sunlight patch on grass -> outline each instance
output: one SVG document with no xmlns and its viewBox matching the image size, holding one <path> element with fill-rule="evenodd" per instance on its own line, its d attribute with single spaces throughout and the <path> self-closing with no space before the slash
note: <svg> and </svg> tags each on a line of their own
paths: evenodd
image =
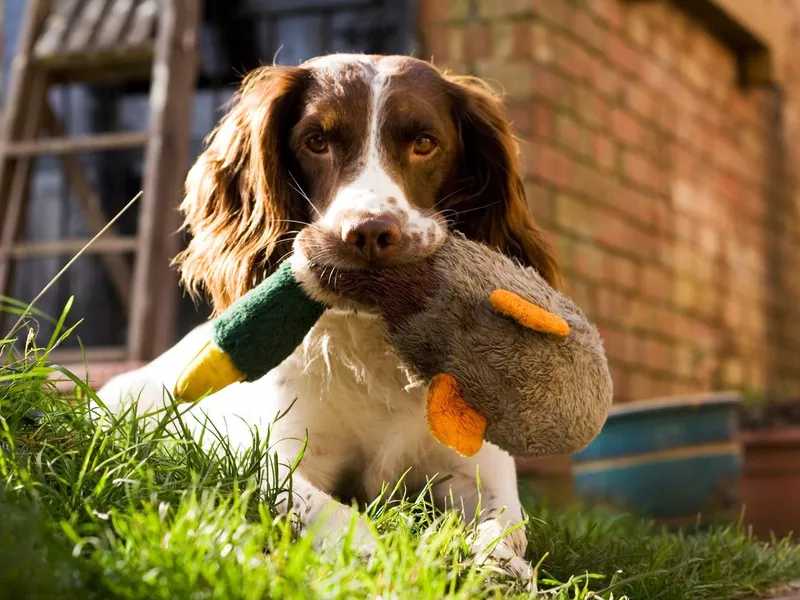
<svg viewBox="0 0 800 600">
<path fill-rule="evenodd" d="M 277 516 L 277 507 L 292 481 L 281 477 L 269 432 L 254 432 L 253 448 L 236 454 L 214 431 L 215 448 L 208 450 L 194 439 L 174 406 L 154 415 L 137 415 L 135 405 L 119 416 L 98 409 L 100 418 L 89 419 L 86 398 L 100 402 L 86 383 L 74 374 L 47 364 L 47 353 L 70 333 L 67 310 L 55 323 L 55 333 L 41 348 L 36 345 L 32 315 L 0 345 L 0 598 L 414 598 L 540 598 L 572 600 L 623 598 L 692 600 L 737 598 L 800 575 L 800 551 L 787 540 L 764 545 L 735 525 L 700 532 L 673 534 L 645 522 L 596 509 L 551 510 L 529 500 L 529 558 L 536 566 L 537 578 L 528 585 L 470 564 L 466 538 L 470 530 L 453 514 L 434 511 L 426 491 L 408 499 L 387 488 L 384 498 L 370 507 L 370 526 L 377 534 L 377 548 L 366 558 L 347 537 L 316 551 L 308 535 L 297 536 L 294 522 Z M 52 376 L 72 379 L 76 386 L 76 398 L 57 394 Z M 0 298 L 0 305 L 20 314 L 25 306 Z M 20 340 L 16 356 L 9 351 L 13 340 Z"/>
</svg>

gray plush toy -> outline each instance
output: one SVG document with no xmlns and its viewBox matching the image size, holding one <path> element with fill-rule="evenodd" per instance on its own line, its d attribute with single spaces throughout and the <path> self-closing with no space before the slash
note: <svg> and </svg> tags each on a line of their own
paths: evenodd
<svg viewBox="0 0 800 600">
<path fill-rule="evenodd" d="M 457 234 L 451 234 L 440 250 L 426 260 L 398 267 L 351 271 L 337 270 L 333 278 L 317 272 L 319 285 L 366 308 L 379 311 L 389 341 L 405 365 L 428 385 L 428 416 L 430 430 L 438 440 L 464 455 L 476 454 L 485 439 L 516 456 L 525 457 L 571 453 L 582 449 L 598 434 L 605 421 L 612 399 L 612 384 L 599 333 L 570 299 L 552 289 L 536 272 L 483 245 L 474 243 Z M 262 361 L 266 371 L 292 349 L 270 354 L 277 340 L 301 340 L 325 308 L 311 297 L 284 267 L 278 273 L 230 307 L 219 319 L 216 336 L 187 368 L 176 387 L 176 394 L 190 401 L 237 380 L 258 378 Z M 299 322 L 285 317 L 295 311 L 312 316 Z M 260 356 L 270 356 L 269 361 L 251 360 Z"/>
<path fill-rule="evenodd" d="M 464 455 L 476 453 L 484 438 L 516 456 L 527 457 L 570 453 L 582 449 L 600 432 L 612 401 L 612 383 L 600 336 L 573 301 L 552 289 L 538 273 L 487 247 L 453 234 L 430 259 L 397 268 L 339 272 L 330 280 L 319 278 L 327 288 L 359 303 L 378 308 L 386 327 L 387 338 L 401 359 L 430 386 L 428 393 L 428 421 L 434 437 Z"/>
</svg>

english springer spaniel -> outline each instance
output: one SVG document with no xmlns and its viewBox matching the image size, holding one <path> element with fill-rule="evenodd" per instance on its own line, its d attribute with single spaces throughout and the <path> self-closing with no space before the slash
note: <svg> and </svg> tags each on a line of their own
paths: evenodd
<svg viewBox="0 0 800 600">
<path fill-rule="evenodd" d="M 516 145 L 500 99 L 479 79 L 445 73 L 426 62 L 405 56 L 339 55 L 316 58 L 298 66 L 265 66 L 247 75 L 231 109 L 208 139 L 206 148 L 188 174 L 182 210 L 192 240 L 176 260 L 188 291 L 207 294 L 217 314 L 261 280 L 288 256 L 305 285 L 315 286 L 310 262 L 334 270 L 396 265 L 426 258 L 440 246 L 450 228 L 534 267 L 554 286 L 560 276 L 554 258 L 526 203 Z M 273 428 L 274 449 L 288 470 L 307 437 L 307 451 L 295 474 L 292 509 L 303 523 L 318 522 L 326 532 L 340 532 L 351 524 L 353 508 L 334 499 L 369 501 L 406 473 L 405 486 L 421 488 L 433 476 L 435 500 L 463 512 L 466 521 L 475 518 L 479 500 L 482 510 L 471 542 L 477 559 L 494 561 L 516 575 L 529 576 L 524 527 L 502 536 L 523 519 L 513 457 L 487 442 L 474 457 L 463 458 L 431 437 L 426 424 L 425 394 L 387 346 L 377 317 L 329 298 L 331 306 L 294 354 L 258 382 L 235 384 L 205 399 L 190 411 L 204 414 L 235 444 L 249 444 L 251 427 L 265 427 L 292 406 Z M 210 323 L 198 328 L 151 364 L 110 381 L 99 394 L 112 407 L 138 396 L 141 410 L 161 405 Z M 369 530 L 357 516 L 357 534 L 369 545 Z"/>
</svg>

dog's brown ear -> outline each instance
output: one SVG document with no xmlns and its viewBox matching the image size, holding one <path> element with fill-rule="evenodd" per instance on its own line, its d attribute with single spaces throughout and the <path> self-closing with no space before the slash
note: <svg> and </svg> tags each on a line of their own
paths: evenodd
<svg viewBox="0 0 800 600">
<path fill-rule="evenodd" d="M 444 75 L 450 86 L 453 106 L 453 116 L 459 128 L 462 149 L 457 185 L 459 190 L 447 207 L 455 211 L 455 228 L 470 237 L 488 244 L 534 268 L 555 288 L 561 283 L 560 271 L 551 248 L 542 231 L 535 222 L 525 197 L 517 143 L 513 135 L 501 101 L 483 81 L 472 77 Z"/>
<path fill-rule="evenodd" d="M 255 70 L 245 78 L 232 107 L 207 140 L 207 146 L 188 174 L 183 202 L 184 226 L 192 236 L 187 248 L 176 259 L 184 285 L 194 296 L 205 290 L 217 314 L 261 280 L 279 258 L 278 252 L 288 252 L 287 222 L 296 216 L 291 213 L 300 203 L 295 197 L 296 191 L 291 187 L 286 162 L 286 143 L 308 75 L 307 70 L 299 67 L 266 66 Z"/>
</svg>

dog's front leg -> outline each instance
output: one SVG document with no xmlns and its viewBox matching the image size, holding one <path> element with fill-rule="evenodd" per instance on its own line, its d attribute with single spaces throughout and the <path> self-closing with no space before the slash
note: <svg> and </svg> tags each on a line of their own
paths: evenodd
<svg viewBox="0 0 800 600">
<path fill-rule="evenodd" d="M 338 501 L 329 493 L 323 490 L 321 486 L 326 486 L 332 490 L 333 483 L 331 475 L 338 472 L 338 465 L 331 463 L 338 462 L 334 456 L 307 456 L 302 459 L 298 468 L 290 474 L 290 466 L 296 459 L 301 447 L 295 442 L 287 440 L 275 444 L 280 466 L 279 473 L 280 481 L 286 482 L 285 488 L 276 498 L 276 509 L 281 516 L 290 515 L 298 526 L 299 531 L 314 536 L 314 546 L 319 549 L 329 544 L 339 544 L 352 528 L 353 542 L 359 552 L 368 553 L 372 550 L 375 540 L 362 515 L 357 510 Z"/>
<path fill-rule="evenodd" d="M 532 570 L 526 558 L 527 538 L 524 524 L 525 518 L 518 494 L 516 470 L 513 458 L 493 445 L 486 443 L 474 457 L 464 459 L 448 480 L 434 486 L 435 497 L 446 506 L 460 511 L 466 523 L 472 523 L 475 527 L 469 538 L 469 543 L 473 553 L 473 560 L 476 564 L 495 566 L 518 577 L 527 579 L 532 577 Z"/>
</svg>

